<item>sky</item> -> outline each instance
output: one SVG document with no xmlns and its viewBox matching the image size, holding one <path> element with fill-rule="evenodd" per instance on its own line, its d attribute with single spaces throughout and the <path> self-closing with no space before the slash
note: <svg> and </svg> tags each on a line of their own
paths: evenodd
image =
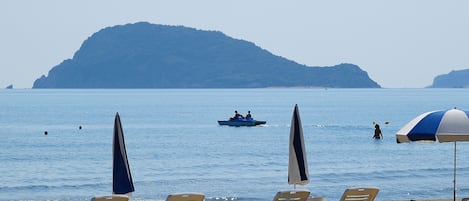
<svg viewBox="0 0 469 201">
<path fill-rule="evenodd" d="M 431 85 L 435 76 L 456 70 L 469 69 L 469 0 L 453 0 L 447 1 L 433 0 L 314 0 L 281 1 L 277 0 L 238 0 L 234 1 L 210 0 L 185 1 L 181 0 L 142 0 L 134 1 L 112 0 L 77 0 L 73 1 L 53 0 L 1 0 L 0 5 L 0 89 L 12 84 L 17 88 L 32 88 L 34 81 L 64 60 L 72 58 L 83 42 L 94 33 L 106 27 L 144 21 L 155 24 L 178 25 L 204 30 L 213 30 L 220 31 L 233 38 L 250 41 L 276 55 L 310 66 L 331 66 L 343 63 L 353 63 L 368 72 L 369 77 L 385 88 L 419 88 Z"/>
</svg>

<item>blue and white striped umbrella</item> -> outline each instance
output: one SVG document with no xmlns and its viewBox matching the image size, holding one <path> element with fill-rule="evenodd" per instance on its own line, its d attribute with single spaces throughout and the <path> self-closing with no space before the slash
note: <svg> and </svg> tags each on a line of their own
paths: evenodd
<svg viewBox="0 0 469 201">
<path fill-rule="evenodd" d="M 453 201 L 456 201 L 456 142 L 461 141 L 469 141 L 469 111 L 454 108 L 454 109 L 435 111 L 425 113 L 420 115 L 411 121 L 396 133 L 397 143 L 417 141 L 429 141 L 450 142 L 454 142 L 454 150 L 453 193 Z"/>
<path fill-rule="evenodd" d="M 457 109 L 451 109 L 447 110 L 433 111 L 422 114 L 411 121 L 396 133 L 397 141 L 398 143 L 414 141 L 433 141 L 446 142 L 469 141 L 469 111 Z"/>
</svg>

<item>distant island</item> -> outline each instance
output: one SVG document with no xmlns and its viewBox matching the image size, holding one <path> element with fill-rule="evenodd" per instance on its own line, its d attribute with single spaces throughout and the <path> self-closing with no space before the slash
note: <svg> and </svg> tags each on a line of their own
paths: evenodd
<svg viewBox="0 0 469 201">
<path fill-rule="evenodd" d="M 429 88 L 469 88 L 469 69 L 464 69 L 466 70 L 451 71 L 450 73 L 446 74 L 438 75 L 438 76 L 434 78 L 433 83 Z"/>
<path fill-rule="evenodd" d="M 376 82 L 370 79 L 367 73 L 354 64 L 340 64 L 329 67 L 312 67 L 300 64 L 282 57 L 274 55 L 250 42 L 232 38 L 218 31 L 207 31 L 179 26 L 159 25 L 143 22 L 135 23 L 104 28 L 87 39 L 73 57 L 64 61 L 50 70 L 47 76 L 43 75 L 34 82 L 33 88 L 253 88 L 276 87 L 317 87 L 340 88 L 381 88 Z"/>
</svg>

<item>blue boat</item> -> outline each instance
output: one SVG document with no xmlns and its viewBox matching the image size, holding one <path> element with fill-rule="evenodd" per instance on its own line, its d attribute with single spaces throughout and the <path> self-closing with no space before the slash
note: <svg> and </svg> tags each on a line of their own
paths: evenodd
<svg viewBox="0 0 469 201">
<path fill-rule="evenodd" d="M 236 127 L 243 126 L 255 126 L 259 125 L 266 124 L 266 121 L 259 121 L 255 120 L 252 118 L 230 118 L 229 120 L 223 121 L 218 121 L 219 125 L 238 126 Z"/>
</svg>

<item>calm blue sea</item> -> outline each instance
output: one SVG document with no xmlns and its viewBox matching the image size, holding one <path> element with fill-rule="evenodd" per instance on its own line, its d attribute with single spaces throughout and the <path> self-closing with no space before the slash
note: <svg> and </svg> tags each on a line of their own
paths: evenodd
<svg viewBox="0 0 469 201">
<path fill-rule="evenodd" d="M 164 200 L 168 194 L 178 192 L 200 192 L 206 194 L 208 200 L 270 201 L 278 190 L 293 189 L 287 183 L 288 145 L 290 123 L 294 105 L 298 104 L 303 125 L 311 182 L 306 187 L 314 196 L 325 197 L 329 200 L 338 200 L 346 188 L 353 187 L 373 186 L 381 188 L 377 200 L 392 200 L 438 198 L 452 198 L 453 180 L 453 143 L 420 143 L 396 144 L 395 133 L 405 124 L 418 115 L 427 111 L 454 108 L 469 109 L 469 89 L 162 89 L 140 90 L 0 90 L 0 200 L 89 200 L 94 196 L 111 194 L 112 188 L 112 138 L 114 115 L 119 112 L 123 124 L 128 156 L 136 190 L 131 200 Z M 457 177 L 458 197 L 469 197 L 469 143 L 462 142 L 457 145 Z M 235 109 L 244 114 L 250 109 L 255 119 L 267 121 L 267 125 L 258 127 L 233 127 L 219 126 L 216 120 L 223 120 L 233 115 Z M 372 140 L 373 122 L 380 123 L 384 134 L 384 140 L 378 141 Z"/>
</svg>

